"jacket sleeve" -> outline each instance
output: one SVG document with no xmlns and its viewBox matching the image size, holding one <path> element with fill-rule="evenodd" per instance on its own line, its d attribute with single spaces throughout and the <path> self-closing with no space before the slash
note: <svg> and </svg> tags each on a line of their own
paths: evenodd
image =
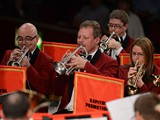
<svg viewBox="0 0 160 120">
<path fill-rule="evenodd" d="M 37 58 L 37 60 L 35 64 L 35 65 L 32 66 L 32 64 L 27 70 L 27 79 L 31 85 L 31 87 L 32 87 L 37 91 L 43 94 L 49 94 L 50 89 L 50 85 L 53 81 L 53 80 L 55 77 L 55 72 L 53 70 L 53 60 L 51 58 L 47 58 L 43 57 L 41 58 Z"/>
<path fill-rule="evenodd" d="M 112 77 L 117 77 L 118 66 L 118 62 L 115 60 L 111 58 L 103 60 L 98 59 L 100 60 L 94 65 L 93 65 L 89 62 L 87 62 L 84 69 L 86 70 L 86 72 L 94 74 L 102 75 Z"/>
</svg>

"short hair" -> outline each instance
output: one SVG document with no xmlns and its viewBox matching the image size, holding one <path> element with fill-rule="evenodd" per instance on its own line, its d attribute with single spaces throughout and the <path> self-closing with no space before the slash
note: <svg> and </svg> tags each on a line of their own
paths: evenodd
<svg viewBox="0 0 160 120">
<path fill-rule="evenodd" d="M 19 92 L 10 93 L 12 94 L 8 95 L 2 103 L 2 109 L 5 117 L 8 118 L 16 119 L 19 118 L 24 118 L 26 115 L 29 109 L 30 105 L 28 97 L 23 92 L 17 91 Z"/>
<path fill-rule="evenodd" d="M 145 120 L 159 120 L 160 116 L 160 113 L 159 112 L 155 110 L 155 106 L 159 104 L 160 104 L 160 99 L 158 95 L 154 93 L 149 93 L 151 94 L 146 94 L 138 97 L 136 101 L 135 100 L 134 109 L 135 113 L 137 111 L 142 115 Z"/>
<path fill-rule="evenodd" d="M 123 10 L 115 9 L 117 10 L 113 10 L 110 14 L 109 19 L 117 19 L 121 20 L 121 22 L 125 25 L 126 23 L 127 25 L 129 21 L 128 14 Z"/>
<path fill-rule="evenodd" d="M 93 29 L 93 34 L 94 38 L 99 37 L 101 38 L 102 34 L 101 28 L 100 24 L 96 21 L 92 20 L 87 20 L 85 21 L 80 24 L 80 28 L 87 27 L 92 27 Z"/>
</svg>

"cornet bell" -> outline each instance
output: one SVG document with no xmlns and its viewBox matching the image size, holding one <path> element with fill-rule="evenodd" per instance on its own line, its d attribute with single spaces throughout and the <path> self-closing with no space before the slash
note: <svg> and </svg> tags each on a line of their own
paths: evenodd
<svg viewBox="0 0 160 120">
<path fill-rule="evenodd" d="M 119 42 L 121 42 L 121 40 L 119 36 L 119 35 L 114 32 L 112 32 L 110 36 L 105 40 L 101 40 L 99 44 L 99 48 L 101 51 L 102 52 L 107 53 L 105 52 L 109 50 L 108 45 L 108 43 L 115 34 L 116 36 L 117 37 Z"/>
<path fill-rule="evenodd" d="M 53 65 L 56 72 L 60 75 L 64 74 L 66 72 L 66 68 L 64 64 L 60 62 L 54 62 L 54 65 Z"/>
<path fill-rule="evenodd" d="M 100 48 L 101 52 L 106 52 L 108 49 L 108 45 L 103 41 L 101 41 L 99 45 L 99 50 Z"/>
<path fill-rule="evenodd" d="M 15 61 L 9 61 L 8 65 L 11 66 L 20 66 L 20 64 Z"/>
<path fill-rule="evenodd" d="M 87 58 L 88 54 L 87 50 L 81 45 L 69 55 L 65 58 L 64 59 L 63 61 L 59 62 L 54 62 L 53 66 L 54 66 L 55 71 L 60 75 L 64 74 L 68 75 L 73 74 L 74 70 L 75 70 L 75 66 L 72 66 L 68 68 L 66 67 L 66 63 L 70 61 L 70 60 L 80 49 L 84 50 L 85 55 L 80 57 L 83 57 L 85 60 Z"/>
</svg>

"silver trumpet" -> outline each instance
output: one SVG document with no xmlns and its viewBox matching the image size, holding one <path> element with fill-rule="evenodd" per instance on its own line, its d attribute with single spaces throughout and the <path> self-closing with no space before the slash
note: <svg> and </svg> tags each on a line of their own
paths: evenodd
<svg viewBox="0 0 160 120">
<path fill-rule="evenodd" d="M 88 53 L 86 49 L 81 45 L 79 47 L 78 46 L 76 50 L 75 50 L 68 56 L 63 60 L 60 62 L 56 62 L 58 61 L 54 62 L 54 65 L 53 65 L 56 72 L 60 75 L 64 74 L 68 75 L 72 74 L 76 67 L 74 66 L 68 68 L 66 67 L 66 63 L 68 63 L 72 57 L 73 56 L 81 49 L 83 49 L 85 53 L 85 55 L 81 56 L 85 59 L 87 59 L 88 55 Z"/>
<path fill-rule="evenodd" d="M 21 66 L 21 62 L 22 60 L 25 56 L 29 50 L 29 48 L 26 48 L 26 50 L 24 45 L 21 50 L 21 54 L 19 58 L 18 59 L 14 59 L 14 60 L 8 62 L 7 65 L 10 66 Z"/>
<path fill-rule="evenodd" d="M 121 41 L 121 40 L 119 36 L 119 35 L 114 32 L 112 32 L 110 36 L 109 35 L 108 39 L 104 40 L 101 40 L 99 46 L 99 50 L 100 48 L 101 52 L 106 52 L 108 49 L 108 43 L 113 36 L 114 35 L 116 35 L 120 43 Z"/>
</svg>

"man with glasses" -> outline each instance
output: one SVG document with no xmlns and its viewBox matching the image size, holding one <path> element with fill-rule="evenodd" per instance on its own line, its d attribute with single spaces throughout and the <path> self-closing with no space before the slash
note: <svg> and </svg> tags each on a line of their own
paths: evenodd
<svg viewBox="0 0 160 120">
<path fill-rule="evenodd" d="M 25 49 L 29 49 L 29 52 L 28 52 L 30 55 L 25 56 L 20 63 L 20 66 L 28 68 L 27 69 L 27 75 L 26 88 L 32 90 L 33 90 L 46 95 L 49 95 L 51 91 L 50 85 L 53 83 L 52 79 L 54 75 L 53 66 L 53 59 L 38 49 L 40 48 L 37 47 L 37 43 L 39 39 L 39 36 L 36 28 L 33 24 L 29 23 L 24 23 L 18 30 L 17 35 L 18 35 L 17 39 L 18 45 L 19 48 L 17 48 L 13 50 L 7 50 L 1 62 L 2 65 L 8 65 L 6 64 L 10 61 L 13 61 L 18 59 L 22 53 L 22 48 L 25 46 L 24 50 Z M 30 56 L 30 58 L 26 57 L 29 56 Z"/>
<path fill-rule="evenodd" d="M 114 59 L 118 59 L 117 58 L 121 52 L 125 52 L 129 53 L 130 51 L 131 46 L 134 41 L 133 38 L 129 37 L 126 32 L 128 27 L 128 16 L 126 12 L 122 10 L 114 10 L 110 13 L 108 26 L 109 30 L 110 35 L 111 34 L 114 32 L 115 32 L 115 36 L 114 34 L 113 37 L 109 40 L 107 46 L 108 44 L 108 49 L 110 49 L 106 52 L 113 57 Z M 101 40 L 105 40 L 109 38 L 105 35 L 104 35 Z M 118 35 L 121 39 L 122 40 L 116 40 L 117 38 Z"/>
</svg>

